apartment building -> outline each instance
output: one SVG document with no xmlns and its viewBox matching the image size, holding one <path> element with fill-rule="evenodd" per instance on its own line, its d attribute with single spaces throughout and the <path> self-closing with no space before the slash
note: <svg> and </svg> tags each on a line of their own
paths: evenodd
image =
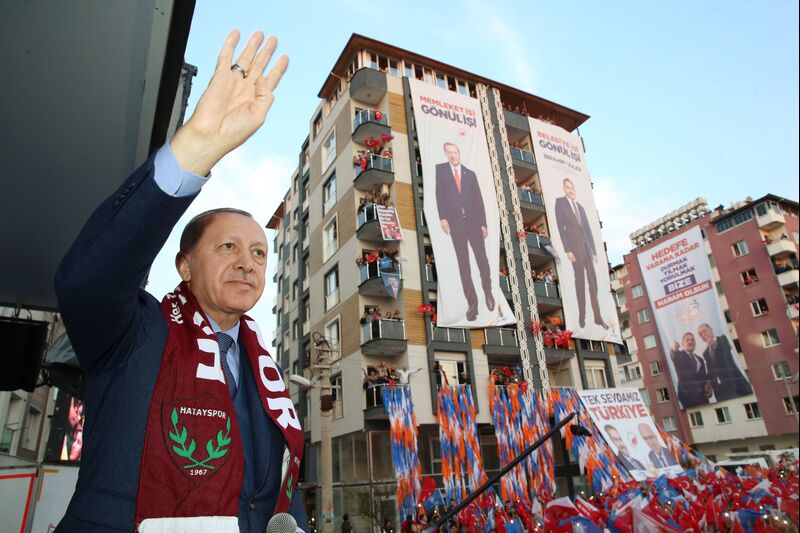
<svg viewBox="0 0 800 533">
<path fill-rule="evenodd" d="M 712 210 L 700 198 L 631 234 L 633 249 L 612 271 L 612 285 L 620 314 L 623 337 L 631 354 L 631 361 L 620 366 L 620 380 L 641 390 L 657 422 L 713 460 L 726 460 L 731 454 L 796 447 L 798 440 L 798 339 L 798 203 L 771 194 L 755 200 L 748 199 L 725 208 L 720 206 Z M 677 391 L 668 369 L 669 345 L 664 347 L 654 317 L 654 308 L 646 289 L 637 255 L 652 249 L 694 226 L 700 227 L 720 306 L 739 361 L 752 387 L 752 394 L 687 409 L 680 409 Z"/>
<path fill-rule="evenodd" d="M 512 234 L 527 242 L 525 258 L 517 246 L 500 245 L 501 287 L 513 310 L 515 305 L 526 323 L 565 324 L 559 284 L 536 280 L 518 284 L 535 303 L 532 309 L 526 293 L 517 294 L 503 271 L 514 269 L 520 277 L 524 260 L 538 273 L 557 269 L 548 247 L 551 224 L 544 207 L 528 117 L 538 118 L 575 132 L 588 116 L 547 100 L 426 57 L 359 35 L 352 35 L 322 86 L 319 105 L 310 116 L 308 137 L 303 141 L 291 186 L 267 227 L 275 231 L 273 251 L 277 254 L 274 351 L 287 374 L 303 375 L 315 384 L 307 391 L 294 390 L 307 438 L 304 477 L 309 514 L 320 520 L 317 468 L 321 461 L 332 461 L 336 517 L 346 512 L 360 525 L 395 508 L 395 490 L 388 420 L 383 407 L 380 387 L 363 387 L 365 371 L 381 366 L 422 370 L 411 376 L 410 383 L 419 431 L 418 444 L 423 473 L 433 477 L 441 487 L 438 425 L 435 411 L 437 380 L 472 388 L 477 402 L 480 439 L 485 467 L 490 472 L 500 468 L 488 400 L 489 372 L 522 366 L 521 351 L 530 353 L 534 387 L 540 387 L 545 375 L 552 387 L 603 388 L 616 386 L 617 364 L 630 358 L 624 345 L 573 338 L 568 348 L 536 346 L 533 334 L 523 335 L 515 327 L 475 329 L 437 327 L 420 306 L 437 306 L 437 280 L 455 272 L 438 272 L 423 209 L 424 187 L 409 81 L 416 79 L 474 99 L 485 93 L 484 123 L 495 140 L 498 157 L 512 162 L 499 168 L 506 201 L 498 210 L 509 214 Z M 332 362 L 329 384 L 333 411 L 333 458 L 320 459 L 321 440 L 319 362 Z M 389 295 L 375 263 L 356 261 L 381 248 L 396 248 L 400 258 L 396 299 Z M 368 194 L 386 198 L 402 229 L 403 240 L 385 241 L 374 207 L 362 201 Z M 557 449 L 558 490 L 566 495 L 586 486 L 573 457 Z M 360 317 L 372 307 L 380 307 L 384 313 L 398 311 L 400 319 L 361 324 Z M 362 154 L 372 139 L 384 140 L 380 153 Z"/>
</svg>

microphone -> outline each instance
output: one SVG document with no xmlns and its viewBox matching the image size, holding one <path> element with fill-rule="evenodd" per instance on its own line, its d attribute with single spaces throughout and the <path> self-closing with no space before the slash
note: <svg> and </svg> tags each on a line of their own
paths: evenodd
<svg viewBox="0 0 800 533">
<path fill-rule="evenodd" d="M 296 521 L 292 515 L 288 513 L 276 513 L 268 522 L 266 533 L 295 533 L 297 530 L 297 525 Z"/>
</svg>

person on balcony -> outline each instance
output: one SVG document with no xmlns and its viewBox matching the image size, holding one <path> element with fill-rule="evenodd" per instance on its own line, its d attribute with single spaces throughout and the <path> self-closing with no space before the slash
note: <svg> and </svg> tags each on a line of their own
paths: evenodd
<svg viewBox="0 0 800 533">
<path fill-rule="evenodd" d="M 462 165 L 460 149 L 456 144 L 448 142 L 442 146 L 448 161 L 436 165 L 436 202 L 442 231 L 451 238 L 457 261 L 462 287 L 468 304 L 466 315 L 467 321 L 475 321 L 478 313 L 478 299 L 473 282 L 471 270 L 469 249 L 471 248 L 479 270 L 486 306 L 492 312 L 495 308 L 495 301 L 492 293 L 491 274 L 484 241 L 489 233 L 486 218 L 484 202 L 475 172 Z"/>
</svg>

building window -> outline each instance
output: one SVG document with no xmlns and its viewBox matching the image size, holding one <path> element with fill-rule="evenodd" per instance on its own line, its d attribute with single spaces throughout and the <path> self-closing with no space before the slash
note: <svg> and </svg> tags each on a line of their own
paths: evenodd
<svg viewBox="0 0 800 533">
<path fill-rule="evenodd" d="M 339 303 L 339 292 L 338 267 L 335 267 L 326 274 L 324 279 L 325 287 L 325 308 L 326 312 Z"/>
<path fill-rule="evenodd" d="M 336 190 L 336 176 L 334 172 L 323 185 L 323 215 L 327 213 L 332 208 L 336 202 L 337 193 Z"/>
<path fill-rule="evenodd" d="M 646 388 L 641 388 L 643 389 L 639 389 L 639 392 L 643 402 L 646 406 L 650 406 L 650 401 L 649 394 Z"/>
<path fill-rule="evenodd" d="M 340 342 L 340 326 L 339 319 L 338 317 L 326 325 L 325 330 L 325 335 L 331 347 L 331 359 L 338 360 L 340 352 L 339 348 Z"/>
<path fill-rule="evenodd" d="M 316 137 L 319 133 L 321 129 L 322 123 L 322 116 L 321 111 L 315 118 L 313 122 L 312 131 L 312 139 Z"/>
<path fill-rule="evenodd" d="M 718 424 L 726 424 L 731 422 L 731 418 L 730 413 L 728 407 L 715 408 L 715 412 Z"/>
<path fill-rule="evenodd" d="M 297 339 L 299 327 L 299 320 L 294 320 L 292 324 L 292 339 L 295 340 Z"/>
<path fill-rule="evenodd" d="M 749 249 L 746 240 L 738 241 L 731 245 L 734 257 L 738 257 L 749 254 Z"/>
<path fill-rule="evenodd" d="M 749 451 L 749 447 L 744 446 L 746 447 L 732 447 L 731 449 L 731 453 L 748 453 Z"/>
<path fill-rule="evenodd" d="M 660 388 L 656 390 L 658 403 L 665 403 L 669 401 L 670 399 L 669 392 L 667 388 Z"/>
<path fill-rule="evenodd" d="M 637 318 L 640 324 L 648 323 L 651 319 L 649 311 L 647 308 L 643 308 L 637 312 Z"/>
<path fill-rule="evenodd" d="M 607 387 L 607 383 L 606 378 L 605 369 L 600 367 L 596 367 L 592 368 L 586 368 L 587 388 L 590 389 L 603 389 Z"/>
<path fill-rule="evenodd" d="M 651 361 L 650 363 L 651 375 L 655 376 L 659 375 L 663 373 L 663 368 L 662 370 L 661 362 L 656 360 L 657 361 Z"/>
<path fill-rule="evenodd" d="M 322 145 L 322 172 L 325 172 L 336 157 L 336 141 L 335 128 L 334 128 Z"/>
<path fill-rule="evenodd" d="M 296 300 L 298 293 L 299 283 L 296 279 L 293 283 L 292 288 L 292 301 Z"/>
<path fill-rule="evenodd" d="M 765 299 L 761 297 L 761 299 L 751 302 L 751 308 L 754 317 L 761 316 L 769 311 L 767 303 Z"/>
<path fill-rule="evenodd" d="M 689 418 L 691 427 L 696 428 L 703 427 L 704 425 L 701 411 L 697 411 L 695 412 L 689 412 Z"/>
<path fill-rule="evenodd" d="M 644 344 L 645 349 L 651 349 L 656 347 L 656 341 L 655 336 L 651 334 L 652 335 L 648 335 L 643 338 Z"/>
<path fill-rule="evenodd" d="M 791 371 L 789 365 L 787 361 L 782 361 L 772 365 L 772 370 L 776 381 L 791 378 Z"/>
<path fill-rule="evenodd" d="M 42 412 L 33 406 L 29 407 L 28 415 L 24 429 L 22 440 L 20 447 L 29 450 L 37 450 L 40 433 L 40 428 L 42 421 Z"/>
<path fill-rule="evenodd" d="M 797 414 L 797 406 L 800 401 L 800 396 L 795 396 L 793 397 L 783 397 L 783 401 L 784 407 L 786 414 Z"/>
<path fill-rule="evenodd" d="M 740 277 L 744 286 L 747 287 L 759 282 L 755 269 L 749 269 L 740 273 Z"/>
<path fill-rule="evenodd" d="M 662 420 L 662 424 L 665 431 L 676 431 L 677 429 L 676 419 L 671 416 L 665 416 Z"/>
<path fill-rule="evenodd" d="M 759 419 L 761 418 L 761 415 L 759 407 L 757 403 L 753 402 L 754 403 L 748 403 L 744 404 L 745 413 L 748 420 Z"/>
<path fill-rule="evenodd" d="M 729 218 L 717 223 L 715 226 L 717 233 L 720 234 L 735 226 L 734 225 L 733 220 Z"/>
<path fill-rule="evenodd" d="M 777 332 L 774 328 L 767 331 L 761 333 L 762 343 L 765 348 L 775 346 L 781 344 Z"/>
<path fill-rule="evenodd" d="M 328 260 L 338 250 L 338 241 L 337 218 L 335 215 L 325 227 L 324 225 L 323 232 L 324 241 L 323 244 L 323 262 Z"/>
<path fill-rule="evenodd" d="M 644 294 L 643 286 L 640 284 L 636 284 L 638 285 L 633 286 L 631 290 L 632 290 L 632 295 L 634 299 L 638 298 L 643 296 Z"/>
<path fill-rule="evenodd" d="M 342 386 L 342 377 L 341 374 L 330 378 L 332 401 L 333 399 L 333 418 L 338 419 L 344 417 L 343 409 Z"/>
</svg>

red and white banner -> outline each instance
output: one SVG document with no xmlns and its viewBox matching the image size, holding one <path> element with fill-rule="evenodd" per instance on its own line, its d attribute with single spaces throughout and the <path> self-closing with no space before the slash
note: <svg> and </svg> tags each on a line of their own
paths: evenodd
<svg viewBox="0 0 800 533">
<path fill-rule="evenodd" d="M 561 127 L 530 118 L 529 123 L 541 188 L 560 285 L 566 329 L 572 330 L 575 338 L 622 343 L 615 303 L 611 294 L 609 271 L 596 207 L 581 138 L 568 132 Z"/>
<path fill-rule="evenodd" d="M 662 439 L 637 389 L 616 388 L 616 389 L 586 390 L 578 392 L 582 402 L 594 424 L 601 432 L 603 437 L 613 450 L 620 462 L 637 481 L 667 473 L 678 473 L 683 470 Z"/>
<path fill-rule="evenodd" d="M 682 409 L 693 408 L 751 394 L 752 390 L 743 370 L 740 359 L 732 341 L 720 306 L 700 227 L 694 226 L 638 254 L 638 259 L 648 297 L 651 304 L 672 380 Z"/>
<path fill-rule="evenodd" d="M 500 240 L 499 213 L 482 114 L 478 100 L 410 78 L 415 122 L 419 143 L 424 189 L 424 210 L 438 272 L 438 326 L 480 328 L 516 323 L 514 315 L 499 286 L 499 260 Z"/>
</svg>

